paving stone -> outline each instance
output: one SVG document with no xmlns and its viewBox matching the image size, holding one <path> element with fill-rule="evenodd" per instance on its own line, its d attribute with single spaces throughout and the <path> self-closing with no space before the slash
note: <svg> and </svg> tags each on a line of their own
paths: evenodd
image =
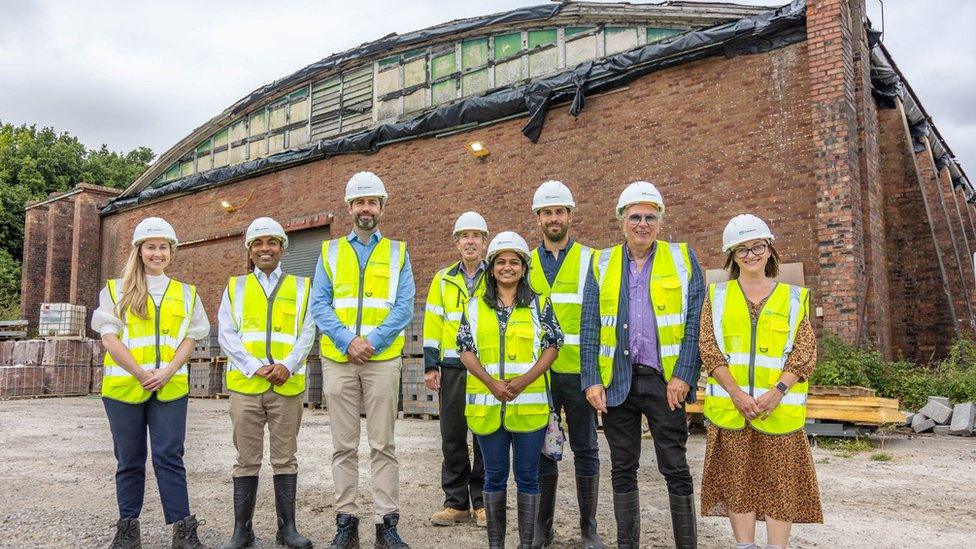
<svg viewBox="0 0 976 549">
<path fill-rule="evenodd" d="M 948 407 L 951 407 L 949 400 L 947 397 L 932 396 L 928 396 L 928 402 L 934 401 Z"/>
<path fill-rule="evenodd" d="M 930 399 L 924 407 L 917 412 L 921 414 L 941 425 L 948 424 L 952 414 L 952 408 L 937 401 Z"/>
<path fill-rule="evenodd" d="M 950 425 L 950 433 L 957 435 L 968 435 L 972 433 L 976 422 L 976 407 L 973 402 L 959 403 L 954 407 L 953 414 Z"/>
<path fill-rule="evenodd" d="M 937 425 L 933 420 L 925 418 L 912 424 L 912 428 L 915 433 L 920 433 L 931 429 Z M 916 418 L 917 417 L 921 414 L 917 414 Z"/>
<path fill-rule="evenodd" d="M 935 425 L 932 430 L 934 434 L 939 435 L 948 435 L 950 432 L 950 425 Z"/>
</svg>

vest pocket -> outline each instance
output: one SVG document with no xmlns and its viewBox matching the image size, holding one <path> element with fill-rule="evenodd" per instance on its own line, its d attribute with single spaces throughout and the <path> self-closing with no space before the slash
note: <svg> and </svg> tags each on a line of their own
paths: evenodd
<svg viewBox="0 0 976 549">
<path fill-rule="evenodd" d="M 183 308 L 173 305 L 165 309 L 160 320 L 160 329 L 161 335 L 167 336 L 175 338 L 179 337 L 180 330 L 186 318 L 186 312 Z"/>
<path fill-rule="evenodd" d="M 280 332 L 289 331 L 294 326 L 297 313 L 297 308 L 294 302 L 277 302 L 273 309 L 273 331 Z"/>
</svg>

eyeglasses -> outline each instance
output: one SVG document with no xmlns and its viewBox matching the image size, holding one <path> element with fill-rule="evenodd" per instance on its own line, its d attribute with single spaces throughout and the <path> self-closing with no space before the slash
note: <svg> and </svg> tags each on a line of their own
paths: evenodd
<svg viewBox="0 0 976 549">
<path fill-rule="evenodd" d="M 742 259 L 747 258 L 750 252 L 757 257 L 762 256 L 766 252 L 768 245 L 764 243 L 760 243 L 755 245 L 750 248 L 742 247 L 736 248 L 734 251 L 736 257 Z"/>
<path fill-rule="evenodd" d="M 649 225 L 653 224 L 658 220 L 658 216 L 655 214 L 632 214 L 628 216 L 629 225 L 636 227 L 643 221 Z"/>
</svg>

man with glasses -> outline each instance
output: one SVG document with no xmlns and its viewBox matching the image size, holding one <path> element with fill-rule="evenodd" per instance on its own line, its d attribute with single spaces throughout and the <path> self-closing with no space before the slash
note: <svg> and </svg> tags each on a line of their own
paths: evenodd
<svg viewBox="0 0 976 549">
<path fill-rule="evenodd" d="M 595 254 L 584 292 L 581 332 L 581 384 L 589 403 L 603 414 L 603 425 L 611 456 L 611 469 L 618 548 L 639 548 L 640 504 L 636 475 L 641 451 L 641 417 L 646 416 L 651 430 L 659 470 L 667 483 L 676 548 L 697 547 L 693 484 L 686 458 L 687 429 L 684 402 L 695 402 L 695 390 L 700 371 L 699 344 L 699 319 L 705 289 L 700 267 L 687 244 L 657 240 L 665 209 L 661 195 L 652 183 L 638 181 L 628 186 L 620 196 L 616 210 L 626 241 Z"/>
</svg>

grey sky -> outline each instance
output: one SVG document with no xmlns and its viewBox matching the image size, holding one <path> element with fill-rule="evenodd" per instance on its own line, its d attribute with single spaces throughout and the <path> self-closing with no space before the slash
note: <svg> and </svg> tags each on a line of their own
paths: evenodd
<svg viewBox="0 0 976 549">
<path fill-rule="evenodd" d="M 449 20 L 544 3 L 540 0 L 494 0 L 490 2 L 427 0 L 400 2 L 362 0 L 358 2 L 282 0 L 271 2 L 213 0 L 206 2 L 176 0 L 150 3 L 55 0 L 31 2 L 0 0 L 0 121 L 15 123 L 34 123 L 72 133 L 92 148 L 106 142 L 113 150 L 127 150 L 144 144 L 161 154 L 194 129 L 254 89 L 324 57 L 393 32 L 403 33 Z M 949 145 L 972 178 L 976 178 L 976 40 L 976 2 L 964 0 L 886 0 L 884 42 Z M 874 27 L 881 28 L 880 0 L 866 0 Z M 780 5 L 787 1 L 738 0 L 746 4 Z"/>
</svg>

